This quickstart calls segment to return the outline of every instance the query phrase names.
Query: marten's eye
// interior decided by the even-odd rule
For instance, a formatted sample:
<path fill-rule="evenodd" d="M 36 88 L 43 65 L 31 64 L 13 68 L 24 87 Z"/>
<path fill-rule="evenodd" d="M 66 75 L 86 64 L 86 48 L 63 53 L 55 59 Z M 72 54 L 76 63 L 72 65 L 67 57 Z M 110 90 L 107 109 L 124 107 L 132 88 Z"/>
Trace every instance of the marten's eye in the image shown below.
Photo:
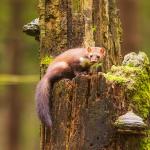
<path fill-rule="evenodd" d="M 98 60 L 100 57 L 98 54 L 97 56 Z"/>
<path fill-rule="evenodd" d="M 92 58 L 92 55 L 88 56 L 91 58 Z"/>

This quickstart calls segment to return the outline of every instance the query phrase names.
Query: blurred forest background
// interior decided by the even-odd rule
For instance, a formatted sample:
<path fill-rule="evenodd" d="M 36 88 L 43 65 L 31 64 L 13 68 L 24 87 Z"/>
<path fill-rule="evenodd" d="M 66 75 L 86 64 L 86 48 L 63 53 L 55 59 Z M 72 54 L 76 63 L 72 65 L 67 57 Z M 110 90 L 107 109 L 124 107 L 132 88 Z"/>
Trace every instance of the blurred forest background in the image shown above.
<path fill-rule="evenodd" d="M 34 0 L 1 0 L 0 11 L 0 28 L 1 32 L 0 39 L 0 150 L 39 150 L 39 138 L 40 134 L 39 126 L 40 124 L 37 118 L 34 105 L 34 92 L 36 84 L 39 79 L 39 43 L 32 38 L 24 34 L 22 30 L 23 25 L 29 22 L 34 18 L 38 17 L 38 11 L 37 7 L 38 1 Z M 150 1 L 148 0 L 118 0 L 118 5 L 121 10 L 121 16 L 122 24 L 124 31 L 123 37 L 124 41 L 122 44 L 123 54 L 124 54 L 130 51 L 144 50 L 150 57 L 150 41 L 149 43 L 150 35 Z"/>

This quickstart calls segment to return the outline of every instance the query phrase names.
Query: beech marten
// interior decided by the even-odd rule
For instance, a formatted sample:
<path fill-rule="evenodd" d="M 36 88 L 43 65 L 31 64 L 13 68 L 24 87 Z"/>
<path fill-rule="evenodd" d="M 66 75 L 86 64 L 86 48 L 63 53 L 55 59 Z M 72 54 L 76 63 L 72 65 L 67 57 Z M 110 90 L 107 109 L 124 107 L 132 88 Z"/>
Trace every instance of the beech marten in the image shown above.
<path fill-rule="evenodd" d="M 49 66 L 46 72 L 46 73 L 38 84 L 36 90 L 35 98 L 36 100 L 36 107 L 38 115 L 40 119 L 47 127 L 51 127 L 52 123 L 49 108 L 49 103 L 51 91 L 52 88 L 54 83 L 59 80 L 63 78 L 67 78 L 72 79 L 76 74 L 81 72 L 83 71 L 87 71 L 92 64 L 98 62 L 103 59 L 103 58 L 105 55 L 105 49 L 101 47 L 91 47 L 87 48 L 80 48 L 70 49 L 57 56 L 54 60 Z"/>

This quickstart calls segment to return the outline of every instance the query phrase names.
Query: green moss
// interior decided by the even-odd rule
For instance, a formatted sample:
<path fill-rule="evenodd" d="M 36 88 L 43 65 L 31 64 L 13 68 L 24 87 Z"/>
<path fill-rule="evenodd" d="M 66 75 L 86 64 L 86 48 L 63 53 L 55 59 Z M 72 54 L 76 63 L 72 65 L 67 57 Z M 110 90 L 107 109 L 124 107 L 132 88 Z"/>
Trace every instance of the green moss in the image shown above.
<path fill-rule="evenodd" d="M 148 118 L 148 117 L 150 113 L 150 85 L 149 81 L 145 80 L 146 81 L 139 80 L 140 82 L 137 81 L 136 83 L 135 90 L 133 90 L 134 94 L 132 93 L 130 94 L 132 99 L 132 103 L 136 106 L 136 109 L 139 113 L 144 119 Z"/>
<path fill-rule="evenodd" d="M 55 59 L 51 56 L 44 56 L 46 57 L 42 58 L 41 63 L 42 66 L 44 63 L 44 65 L 48 65 Z"/>
<path fill-rule="evenodd" d="M 141 51 L 139 53 L 139 57 L 142 58 L 144 58 L 143 61 L 145 65 L 149 65 L 150 63 L 148 56 L 146 55 L 147 54 Z"/>
<path fill-rule="evenodd" d="M 102 69 L 102 62 L 97 62 L 99 63 L 95 63 L 91 65 L 90 70 L 91 73 L 96 73 L 101 71 Z"/>
<path fill-rule="evenodd" d="M 102 63 L 95 63 L 90 67 L 93 68 L 97 68 L 102 67 Z"/>
<path fill-rule="evenodd" d="M 111 69 L 111 72 L 117 72 L 115 73 L 119 72 L 122 73 L 129 74 L 133 73 L 137 71 L 140 71 L 141 69 L 137 67 L 125 66 L 115 66 L 113 65 Z"/>
<path fill-rule="evenodd" d="M 148 130 L 147 133 L 147 137 L 146 137 L 142 139 L 141 138 L 140 146 L 140 150 L 149 150 L 150 148 L 150 130 Z"/>
<path fill-rule="evenodd" d="M 130 101 L 131 105 L 135 111 L 139 113 L 139 115 L 145 119 L 146 120 L 150 114 L 150 78 L 149 73 L 150 75 L 149 66 L 149 62 L 148 58 L 145 53 L 141 52 L 139 54 L 133 53 L 128 54 L 125 58 L 123 62 L 123 65 L 119 66 L 112 66 L 111 70 L 106 74 L 104 74 L 104 75 L 108 81 L 110 81 L 114 83 L 117 83 L 122 85 L 126 88 L 126 92 Z M 131 61 L 132 63 L 134 65 L 131 65 Z"/>
<path fill-rule="evenodd" d="M 81 8 L 80 4 L 81 5 L 79 0 L 72 0 L 72 9 L 74 13 L 76 13 L 80 12 L 80 8 L 81 10 L 80 6 Z"/>
<path fill-rule="evenodd" d="M 137 67 L 123 66 L 112 66 L 111 69 L 111 71 L 106 74 L 104 74 L 105 78 L 110 81 L 116 83 L 120 84 L 124 84 L 124 85 L 128 86 L 128 89 L 133 89 L 134 87 L 133 88 L 133 83 L 135 83 L 134 78 L 137 76 L 135 75 L 141 71 L 141 69 Z"/>
<path fill-rule="evenodd" d="M 105 78 L 110 81 L 113 82 L 118 83 L 116 84 L 121 84 L 127 82 L 126 79 L 126 78 L 119 76 L 114 75 L 110 73 L 106 73 L 108 74 L 104 74 Z"/>
<path fill-rule="evenodd" d="M 150 64 L 148 58 L 145 53 L 141 52 L 138 53 L 140 54 L 133 53 L 127 54 L 125 57 L 123 62 L 121 66 L 112 66 L 111 70 L 106 74 L 104 75 L 108 81 L 110 81 L 114 83 L 118 83 L 125 87 L 126 90 L 125 91 L 130 104 L 129 104 L 132 109 L 140 116 L 146 121 L 150 115 L 150 70 L 149 66 Z M 149 150 L 150 148 L 150 129 L 147 133 L 146 131 L 147 137 L 141 138 L 140 146 L 140 150 Z"/>
<path fill-rule="evenodd" d="M 98 27 L 94 26 L 92 28 L 93 33 L 94 32 L 96 32 L 96 28 Z"/>

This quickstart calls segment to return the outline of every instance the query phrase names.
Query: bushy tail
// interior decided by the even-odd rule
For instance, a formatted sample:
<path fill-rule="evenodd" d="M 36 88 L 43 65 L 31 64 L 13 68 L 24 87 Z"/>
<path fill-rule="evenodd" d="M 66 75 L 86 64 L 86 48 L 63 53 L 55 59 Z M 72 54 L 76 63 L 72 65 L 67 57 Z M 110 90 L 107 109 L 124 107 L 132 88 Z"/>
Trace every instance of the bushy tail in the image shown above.
<path fill-rule="evenodd" d="M 36 90 L 35 98 L 36 102 L 36 109 L 39 117 L 43 124 L 44 123 L 47 127 L 51 127 L 52 125 L 52 123 L 49 109 L 49 105 L 50 91 L 51 93 L 50 88 L 51 88 L 50 86 L 49 79 L 45 77 L 44 76 L 38 84 Z"/>

